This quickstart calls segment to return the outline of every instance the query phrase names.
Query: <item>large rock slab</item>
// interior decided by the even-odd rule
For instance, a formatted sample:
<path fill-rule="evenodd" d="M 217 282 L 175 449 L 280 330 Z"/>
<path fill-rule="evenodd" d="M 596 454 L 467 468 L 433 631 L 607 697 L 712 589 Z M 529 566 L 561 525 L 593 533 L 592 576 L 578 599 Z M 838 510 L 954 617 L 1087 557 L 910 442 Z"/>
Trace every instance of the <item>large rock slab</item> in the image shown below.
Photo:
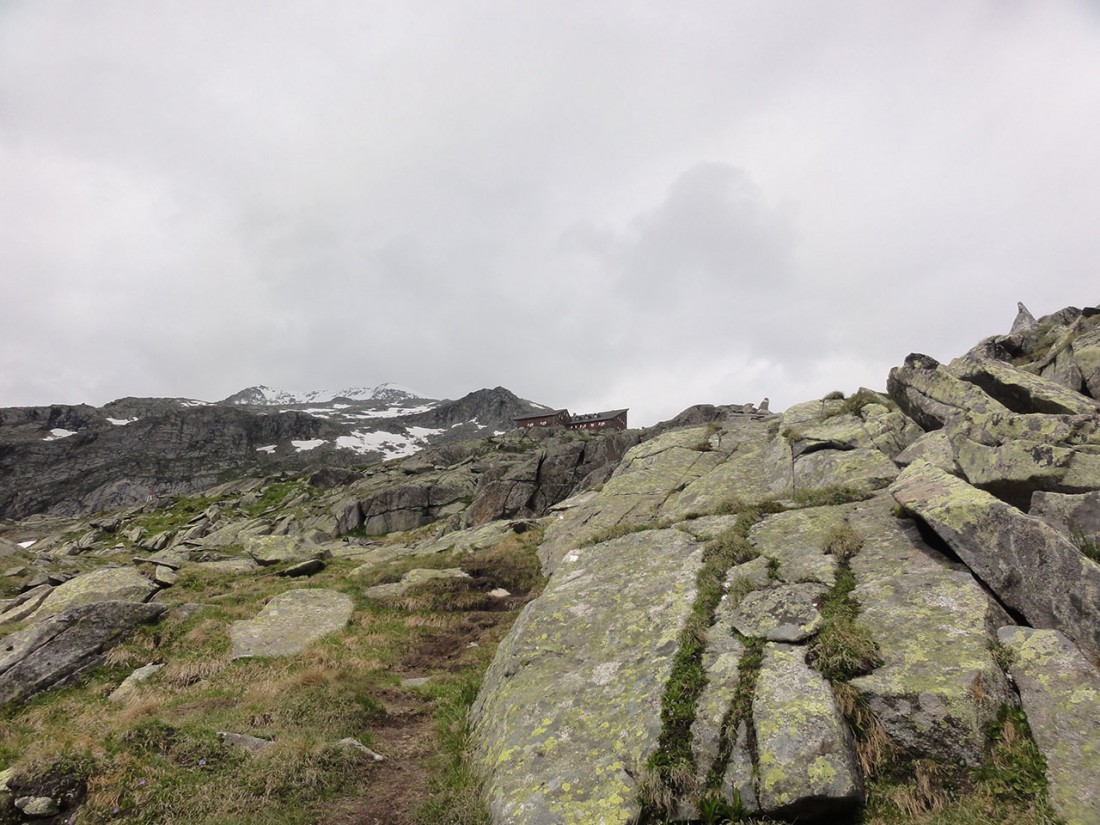
<path fill-rule="evenodd" d="M 737 499 L 747 503 L 779 494 L 790 486 L 790 446 L 784 439 L 776 438 L 774 422 L 748 419 L 729 419 L 721 431 L 711 436 L 716 445 L 710 454 L 713 464 L 678 490 L 674 488 L 659 510 L 659 518 L 670 521 L 677 521 L 690 515 L 712 513 L 729 499 Z"/>
<path fill-rule="evenodd" d="M 1075 414 L 1092 414 L 1098 412 L 1097 402 L 1069 389 L 1060 383 L 1016 368 L 1005 362 L 968 355 L 953 361 L 949 368 L 955 376 L 976 385 L 1009 409 L 1019 413 Z"/>
<path fill-rule="evenodd" d="M 1013 652 L 1010 671 L 1016 681 L 1033 736 L 1046 760 L 1050 802 L 1058 815 L 1069 825 L 1094 825 L 1100 821 L 1100 733 L 1100 672 L 1088 663 L 1074 645 L 1057 631 L 1010 626 L 998 630 L 998 640 Z"/>
<path fill-rule="evenodd" d="M 778 644 L 767 644 L 757 681 L 753 702 L 753 722 L 756 734 L 758 761 L 757 798 L 763 811 L 780 817 L 820 818 L 830 815 L 840 817 L 853 811 L 861 801 L 862 787 L 847 728 L 837 708 L 831 689 L 822 676 L 806 665 L 804 648 Z"/>
<path fill-rule="evenodd" d="M 629 451 L 613 475 L 597 494 L 578 499 L 575 505 L 560 509 L 548 523 L 544 539 L 537 551 L 545 572 L 552 573 L 566 554 L 612 527 L 649 524 L 657 521 L 659 510 L 677 490 L 686 488 L 696 479 L 711 471 L 725 457 L 719 451 L 698 449 L 707 438 L 707 427 L 696 427 L 668 432 L 636 446 Z"/>
<path fill-rule="evenodd" d="M 1082 494 L 1063 494 L 1044 492 L 1037 492 L 1032 496 L 1029 514 L 1041 519 L 1049 525 L 1075 541 L 1084 540 L 1100 543 L 1100 490 Z"/>
<path fill-rule="evenodd" d="M 721 726 L 737 687 L 740 661 L 744 651 L 744 645 L 730 634 L 728 628 L 715 625 L 709 631 L 703 658 L 703 666 L 706 673 L 707 683 L 699 697 L 696 707 L 696 718 L 691 727 L 692 747 L 697 769 L 696 780 L 697 787 L 702 787 L 710 771 L 715 768 L 721 745 Z"/>
<path fill-rule="evenodd" d="M 1037 491 L 1076 493 L 1089 491 L 1100 487 L 1100 454 L 1093 445 L 1070 446 L 1023 439 L 1013 440 L 990 446 L 960 435 L 951 439 L 957 464 L 967 480 L 976 487 L 986 490 L 1024 510 L 1028 507 L 1032 494 Z"/>
<path fill-rule="evenodd" d="M 25 700 L 44 690 L 66 684 L 88 669 L 101 663 L 105 652 L 119 642 L 137 625 L 157 620 L 166 610 L 165 606 L 131 602 L 105 601 L 92 604 L 73 607 L 4 637 L 0 642 L 0 707 Z"/>
<path fill-rule="evenodd" d="M 630 822 L 639 812 L 635 775 L 656 747 L 661 728 L 660 707 L 681 631 L 693 603 L 702 547 L 680 530 L 645 531 L 567 552 L 542 595 L 525 608 L 497 652 L 472 711 L 477 764 L 486 772 L 486 790 L 494 822 L 533 825 L 611 825 Z"/>
<path fill-rule="evenodd" d="M 1009 699 L 1009 688 L 989 649 L 995 629 L 1006 621 L 1006 615 L 963 565 L 952 562 L 923 541 L 914 523 L 893 516 L 894 501 L 885 492 L 875 499 L 850 506 L 848 513 L 849 524 L 864 538 L 861 550 L 849 562 L 857 583 L 851 595 L 860 606 L 859 622 L 871 631 L 882 664 L 868 675 L 851 680 L 892 739 L 909 757 L 932 756 L 949 762 L 977 765 L 983 760 L 987 725 L 994 721 L 999 703 Z"/>
<path fill-rule="evenodd" d="M 246 552 L 260 565 L 267 566 L 283 563 L 296 563 L 313 559 L 326 558 L 329 553 L 323 548 L 295 537 L 270 535 L 272 536 L 253 537 L 247 540 L 245 547 Z"/>
<path fill-rule="evenodd" d="M 886 487 L 898 476 L 897 466 L 884 454 L 875 448 L 859 448 L 851 450 L 822 450 L 800 456 L 794 463 L 794 490 L 799 491 L 844 486 L 868 492 Z"/>
<path fill-rule="evenodd" d="M 36 621 L 74 607 L 108 601 L 122 601 L 143 602 L 158 590 L 158 586 L 132 567 L 112 568 L 103 568 L 79 575 L 55 588 L 30 617 L 29 621 Z"/>
<path fill-rule="evenodd" d="M 904 413 L 925 430 L 937 430 L 958 416 L 996 413 L 1009 414 L 1009 410 L 978 387 L 954 376 L 936 360 L 926 355 L 913 353 L 907 356 L 903 365 L 891 370 L 887 384 L 888 393 Z"/>
<path fill-rule="evenodd" d="M 1005 604 L 1023 614 L 1032 626 L 1060 630 L 1090 655 L 1100 656 L 1100 566 L 1084 556 L 1066 537 L 1041 521 L 960 480 L 927 463 L 915 462 L 903 472 L 890 491 L 900 504 L 919 515 Z"/>
<path fill-rule="evenodd" d="M 283 657 L 295 655 L 305 649 L 309 644 L 327 634 L 342 629 L 351 617 L 354 605 L 350 596 L 336 591 L 324 589 L 300 589 L 285 592 L 271 599 L 255 619 L 235 622 L 230 627 L 233 659 L 256 657 Z"/>

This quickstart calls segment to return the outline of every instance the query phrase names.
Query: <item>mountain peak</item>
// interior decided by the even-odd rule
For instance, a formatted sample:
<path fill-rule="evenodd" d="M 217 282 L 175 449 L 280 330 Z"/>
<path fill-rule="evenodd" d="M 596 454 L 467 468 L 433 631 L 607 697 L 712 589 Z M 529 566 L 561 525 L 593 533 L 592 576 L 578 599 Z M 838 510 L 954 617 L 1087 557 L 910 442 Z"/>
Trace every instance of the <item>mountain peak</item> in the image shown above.
<path fill-rule="evenodd" d="M 324 390 L 314 390 L 299 392 L 275 389 L 265 385 L 258 385 L 246 388 L 225 398 L 218 403 L 236 405 L 261 406 L 286 406 L 299 404 L 326 403 L 339 399 L 354 401 L 376 401 L 386 403 L 397 403 L 426 398 L 413 390 L 391 382 L 386 382 L 373 387 L 351 387 L 336 391 Z"/>

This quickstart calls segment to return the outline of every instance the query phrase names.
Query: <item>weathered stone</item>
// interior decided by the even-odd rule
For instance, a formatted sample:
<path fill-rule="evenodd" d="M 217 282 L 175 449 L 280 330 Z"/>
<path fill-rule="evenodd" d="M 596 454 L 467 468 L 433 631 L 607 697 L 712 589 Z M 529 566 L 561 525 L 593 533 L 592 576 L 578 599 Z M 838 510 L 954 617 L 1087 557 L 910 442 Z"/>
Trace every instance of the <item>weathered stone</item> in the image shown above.
<path fill-rule="evenodd" d="M 1037 321 L 1031 313 L 1022 302 L 1017 302 L 1018 311 L 1010 330 L 1010 334 L 1015 334 L 1028 331 L 1032 329 L 1037 325 Z"/>
<path fill-rule="evenodd" d="M 47 583 L 42 583 L 32 589 L 21 591 L 0 614 L 0 626 L 23 620 L 32 614 L 52 592 L 53 588 Z"/>
<path fill-rule="evenodd" d="M 801 584 L 780 585 L 754 591 L 745 596 L 732 615 L 733 627 L 744 636 L 765 638 L 775 642 L 796 642 L 804 640 L 815 634 L 821 627 L 823 620 L 816 606 L 826 589 L 822 584 L 805 583 Z"/>
<path fill-rule="evenodd" d="M 380 762 L 385 761 L 385 757 L 362 744 L 359 740 L 351 737 L 347 737 L 334 743 L 336 747 L 345 748 L 359 753 L 374 762 Z"/>
<path fill-rule="evenodd" d="M 898 475 L 897 466 L 879 450 L 872 448 L 847 450 L 822 450 L 800 456 L 794 463 L 794 489 L 798 491 L 843 486 L 869 492 L 888 486 Z"/>
<path fill-rule="evenodd" d="M 655 749 L 661 729 L 660 705 L 681 632 L 694 599 L 694 583 L 701 560 L 701 546 L 678 530 L 652 530 L 567 552 L 540 598 L 528 604 L 497 651 L 472 712 L 478 764 L 486 771 L 486 790 L 494 822 L 534 825 L 611 825 L 630 822 L 639 812 L 634 772 Z"/>
<path fill-rule="evenodd" d="M 272 531 L 272 526 L 270 522 L 264 519 L 254 519 L 239 521 L 231 521 L 213 530 L 201 538 L 201 546 L 205 548 L 216 549 L 244 543 L 253 538 L 270 535 Z"/>
<path fill-rule="evenodd" d="M 233 574 L 242 574 L 252 572 L 260 567 L 252 558 L 229 558 L 202 562 L 198 562 L 194 566 L 199 569 L 222 573 Z"/>
<path fill-rule="evenodd" d="M 759 556 L 744 563 L 732 566 L 727 573 L 724 584 L 724 594 L 717 609 L 716 624 L 723 623 L 727 630 L 732 626 L 733 612 L 738 605 L 730 601 L 728 594 L 732 591 L 754 590 L 766 588 L 771 584 L 771 569 L 769 559 L 763 556 Z"/>
<path fill-rule="evenodd" d="M 279 571 L 277 575 L 284 577 L 295 577 L 310 576 L 319 572 L 325 568 L 325 564 L 321 559 L 315 558 L 293 564 L 283 570 Z"/>
<path fill-rule="evenodd" d="M 366 589 L 363 594 L 368 597 L 377 599 L 396 598 L 402 596 L 412 588 L 433 580 L 456 579 L 469 579 L 470 575 L 459 568 L 433 569 L 418 568 L 409 571 L 397 582 L 377 585 Z"/>
<path fill-rule="evenodd" d="M 1076 392 L 1082 392 L 1085 388 L 1084 378 L 1081 370 L 1078 366 L 1074 357 L 1072 348 L 1068 348 L 1059 352 L 1053 360 L 1040 373 L 1043 377 L 1056 382 Z"/>
<path fill-rule="evenodd" d="M 363 514 L 359 498 L 352 497 L 343 499 L 334 505 L 330 511 L 336 518 L 336 525 L 337 535 L 343 535 L 360 529 L 363 524 Z"/>
<path fill-rule="evenodd" d="M 1095 401 L 1065 387 L 1059 383 L 1016 368 L 1004 362 L 971 356 L 965 356 L 952 362 L 948 370 L 957 377 L 976 385 L 1007 408 L 1018 413 L 1075 414 L 1095 414 L 1098 408 Z"/>
<path fill-rule="evenodd" d="M 351 617 L 353 606 L 352 597 L 336 591 L 321 589 L 299 589 L 285 592 L 271 599 L 255 619 L 235 622 L 230 627 L 233 659 L 253 657 L 282 657 L 295 655 L 320 637 L 343 628 Z"/>
<path fill-rule="evenodd" d="M 316 545 L 309 544 L 297 538 L 275 535 L 250 538 L 245 545 L 246 552 L 260 565 L 267 566 L 282 563 L 295 563 L 324 556 L 325 551 Z"/>
<path fill-rule="evenodd" d="M 1089 447 L 1062 446 L 1024 440 L 1012 440 L 997 446 L 987 446 L 961 436 L 952 440 L 958 466 L 968 481 L 976 487 L 990 492 L 1022 509 L 1027 508 L 1032 494 L 1038 490 L 1072 493 L 1086 492 L 1100 487 L 1100 454 Z"/>
<path fill-rule="evenodd" d="M 176 583 L 178 576 L 177 570 L 172 567 L 165 565 L 158 565 L 155 569 L 154 576 L 154 580 L 156 584 L 162 587 L 170 587 Z"/>
<path fill-rule="evenodd" d="M 1075 542 L 1082 540 L 1100 542 L 1100 490 L 1083 494 L 1063 494 L 1043 492 L 1037 492 L 1032 496 L 1029 514 L 1040 519 Z"/>
<path fill-rule="evenodd" d="M 902 366 L 891 370 L 887 383 L 888 393 L 906 415 L 912 419 L 925 430 L 939 429 L 952 419 L 963 414 L 1009 413 L 1007 409 L 979 388 L 952 375 L 934 359 L 922 354 L 909 354 Z"/>
<path fill-rule="evenodd" d="M 65 684 L 87 669 L 102 663 L 103 653 L 120 641 L 136 625 L 157 620 L 166 609 L 160 605 L 113 601 L 105 601 L 73 607 L 6 636 L 0 646 L 0 707 L 12 702 L 23 701 L 44 690 Z"/>
<path fill-rule="evenodd" d="M 771 497 L 790 487 L 790 445 L 783 439 L 773 437 L 771 424 L 766 420 L 734 419 L 727 422 L 718 435 L 718 446 L 706 455 L 711 457 L 711 466 L 700 465 L 697 477 L 681 479 L 679 493 L 674 486 L 657 512 L 661 520 L 676 521 L 692 515 L 715 512 L 725 503 L 733 499 L 748 503 Z"/>
<path fill-rule="evenodd" d="M 874 499 L 851 505 L 848 514 L 849 523 L 863 538 L 862 548 L 849 562 L 857 584 L 851 595 L 862 610 L 857 621 L 871 632 L 882 664 L 871 673 L 851 680 L 892 739 L 908 756 L 937 758 L 953 763 L 978 765 L 984 757 L 986 729 L 993 722 L 1000 702 L 1009 700 L 1009 687 L 988 649 L 994 630 L 1007 619 L 964 566 L 950 561 L 925 543 L 913 522 L 895 518 L 891 496 L 882 493 Z"/>
<path fill-rule="evenodd" d="M 151 536 L 143 537 L 140 541 L 136 542 L 138 546 L 144 549 L 152 551 L 161 551 L 168 547 L 175 535 L 175 531 L 169 530 Z"/>
<path fill-rule="evenodd" d="M 1057 631 L 1008 626 L 998 630 L 998 640 L 1012 651 L 1010 671 L 1015 679 L 1034 739 L 1045 757 L 1050 801 L 1056 812 L 1067 825 L 1094 825 L 1100 821 L 1100 787 L 1095 780 L 1100 774 L 1100 672 L 1088 663 L 1074 645 Z"/>
<path fill-rule="evenodd" d="M 132 567 L 103 568 L 82 574 L 55 588 L 30 617 L 30 621 L 36 621 L 70 608 L 107 601 L 124 601 L 143 602 L 156 592 L 157 586 Z"/>
<path fill-rule="evenodd" d="M 754 779 L 755 771 L 749 746 L 746 723 L 742 721 L 736 730 L 729 761 L 723 774 L 721 789 L 722 798 L 735 806 L 739 804 L 746 813 L 755 813 L 760 807 L 756 792 Z"/>
<path fill-rule="evenodd" d="M 161 663 L 151 663 L 133 671 L 108 697 L 110 701 L 120 702 L 125 700 L 135 692 L 138 685 L 144 682 L 165 666 Z"/>
<path fill-rule="evenodd" d="M 495 546 L 507 536 L 525 532 L 531 523 L 526 521 L 495 521 L 481 526 L 447 533 L 441 536 L 430 538 L 415 545 L 415 553 L 420 554 L 430 554 L 451 551 L 469 553 Z"/>
<path fill-rule="evenodd" d="M 762 810 L 775 816 L 810 818 L 828 815 L 842 816 L 854 810 L 861 800 L 862 786 L 846 726 L 838 711 L 830 688 L 823 678 L 806 664 L 804 648 L 768 643 L 757 680 L 753 701 L 753 715 L 758 757 L 757 796 Z"/>
<path fill-rule="evenodd" d="M 908 465 L 919 459 L 924 460 L 938 467 L 946 472 L 953 473 L 959 472 L 955 461 L 953 448 L 947 433 L 942 428 L 922 435 L 894 457 L 895 463 L 903 467 Z"/>
<path fill-rule="evenodd" d="M 916 462 L 904 471 L 890 491 L 898 502 L 921 517 L 996 594 L 1008 606 L 1022 613 L 1033 626 L 1060 630 L 1091 655 L 1100 655 L 1100 565 L 1083 556 L 1069 540 L 1040 520 L 1027 515 L 984 492 L 924 462 Z"/>

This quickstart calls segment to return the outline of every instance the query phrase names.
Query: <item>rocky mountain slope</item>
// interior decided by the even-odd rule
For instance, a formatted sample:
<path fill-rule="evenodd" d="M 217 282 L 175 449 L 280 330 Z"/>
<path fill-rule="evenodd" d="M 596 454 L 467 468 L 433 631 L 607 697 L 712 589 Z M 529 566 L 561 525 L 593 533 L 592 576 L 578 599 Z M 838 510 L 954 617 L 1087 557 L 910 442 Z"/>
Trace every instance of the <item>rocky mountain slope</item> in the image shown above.
<path fill-rule="evenodd" d="M 86 405 L 0 409 L 0 518 L 21 518 L 36 513 L 71 515 L 136 504 L 152 497 L 200 491 L 216 483 L 241 476 L 324 466 L 355 466 L 411 454 L 424 447 L 508 430 L 513 417 L 541 408 L 501 388 L 474 392 L 454 402 L 423 399 L 390 384 L 365 391 L 347 390 L 342 394 L 310 393 L 309 400 L 263 387 L 250 388 L 214 404 L 183 399 L 124 398 L 97 409 Z"/>
<path fill-rule="evenodd" d="M 667 426 L 600 436 L 565 432 L 517 433 L 442 444 L 410 457 L 351 470 L 337 466 L 227 481 L 201 493 L 89 516 L 41 516 L 3 524 L 0 546 L 0 700 L 7 716 L 0 740 L 0 822 L 648 823 L 666 822 L 1009 823 L 1096 825 L 1100 818 L 1100 435 L 1100 311 L 1068 309 L 1037 320 L 1022 310 L 1010 334 L 987 339 L 948 365 L 916 353 L 891 372 L 884 392 L 834 393 L 775 414 L 700 405 Z"/>

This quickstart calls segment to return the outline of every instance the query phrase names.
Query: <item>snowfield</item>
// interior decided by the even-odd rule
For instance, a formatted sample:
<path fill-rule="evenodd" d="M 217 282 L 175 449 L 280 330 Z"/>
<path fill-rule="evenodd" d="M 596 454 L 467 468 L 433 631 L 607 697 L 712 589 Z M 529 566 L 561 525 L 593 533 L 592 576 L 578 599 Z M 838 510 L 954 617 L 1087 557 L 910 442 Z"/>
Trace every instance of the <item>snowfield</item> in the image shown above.
<path fill-rule="evenodd" d="M 388 458 L 404 457 L 414 454 L 428 445 L 425 440 L 428 436 L 438 434 L 441 430 L 419 427 L 409 427 L 406 435 L 381 431 L 373 432 L 353 431 L 351 435 L 338 437 L 336 443 L 338 448 L 349 449 L 361 454 L 376 452 L 382 453 Z"/>
<path fill-rule="evenodd" d="M 77 434 L 77 431 L 73 431 L 61 428 L 54 428 L 49 431 L 49 435 L 47 435 L 42 439 L 45 441 L 52 441 L 73 436 Z"/>

